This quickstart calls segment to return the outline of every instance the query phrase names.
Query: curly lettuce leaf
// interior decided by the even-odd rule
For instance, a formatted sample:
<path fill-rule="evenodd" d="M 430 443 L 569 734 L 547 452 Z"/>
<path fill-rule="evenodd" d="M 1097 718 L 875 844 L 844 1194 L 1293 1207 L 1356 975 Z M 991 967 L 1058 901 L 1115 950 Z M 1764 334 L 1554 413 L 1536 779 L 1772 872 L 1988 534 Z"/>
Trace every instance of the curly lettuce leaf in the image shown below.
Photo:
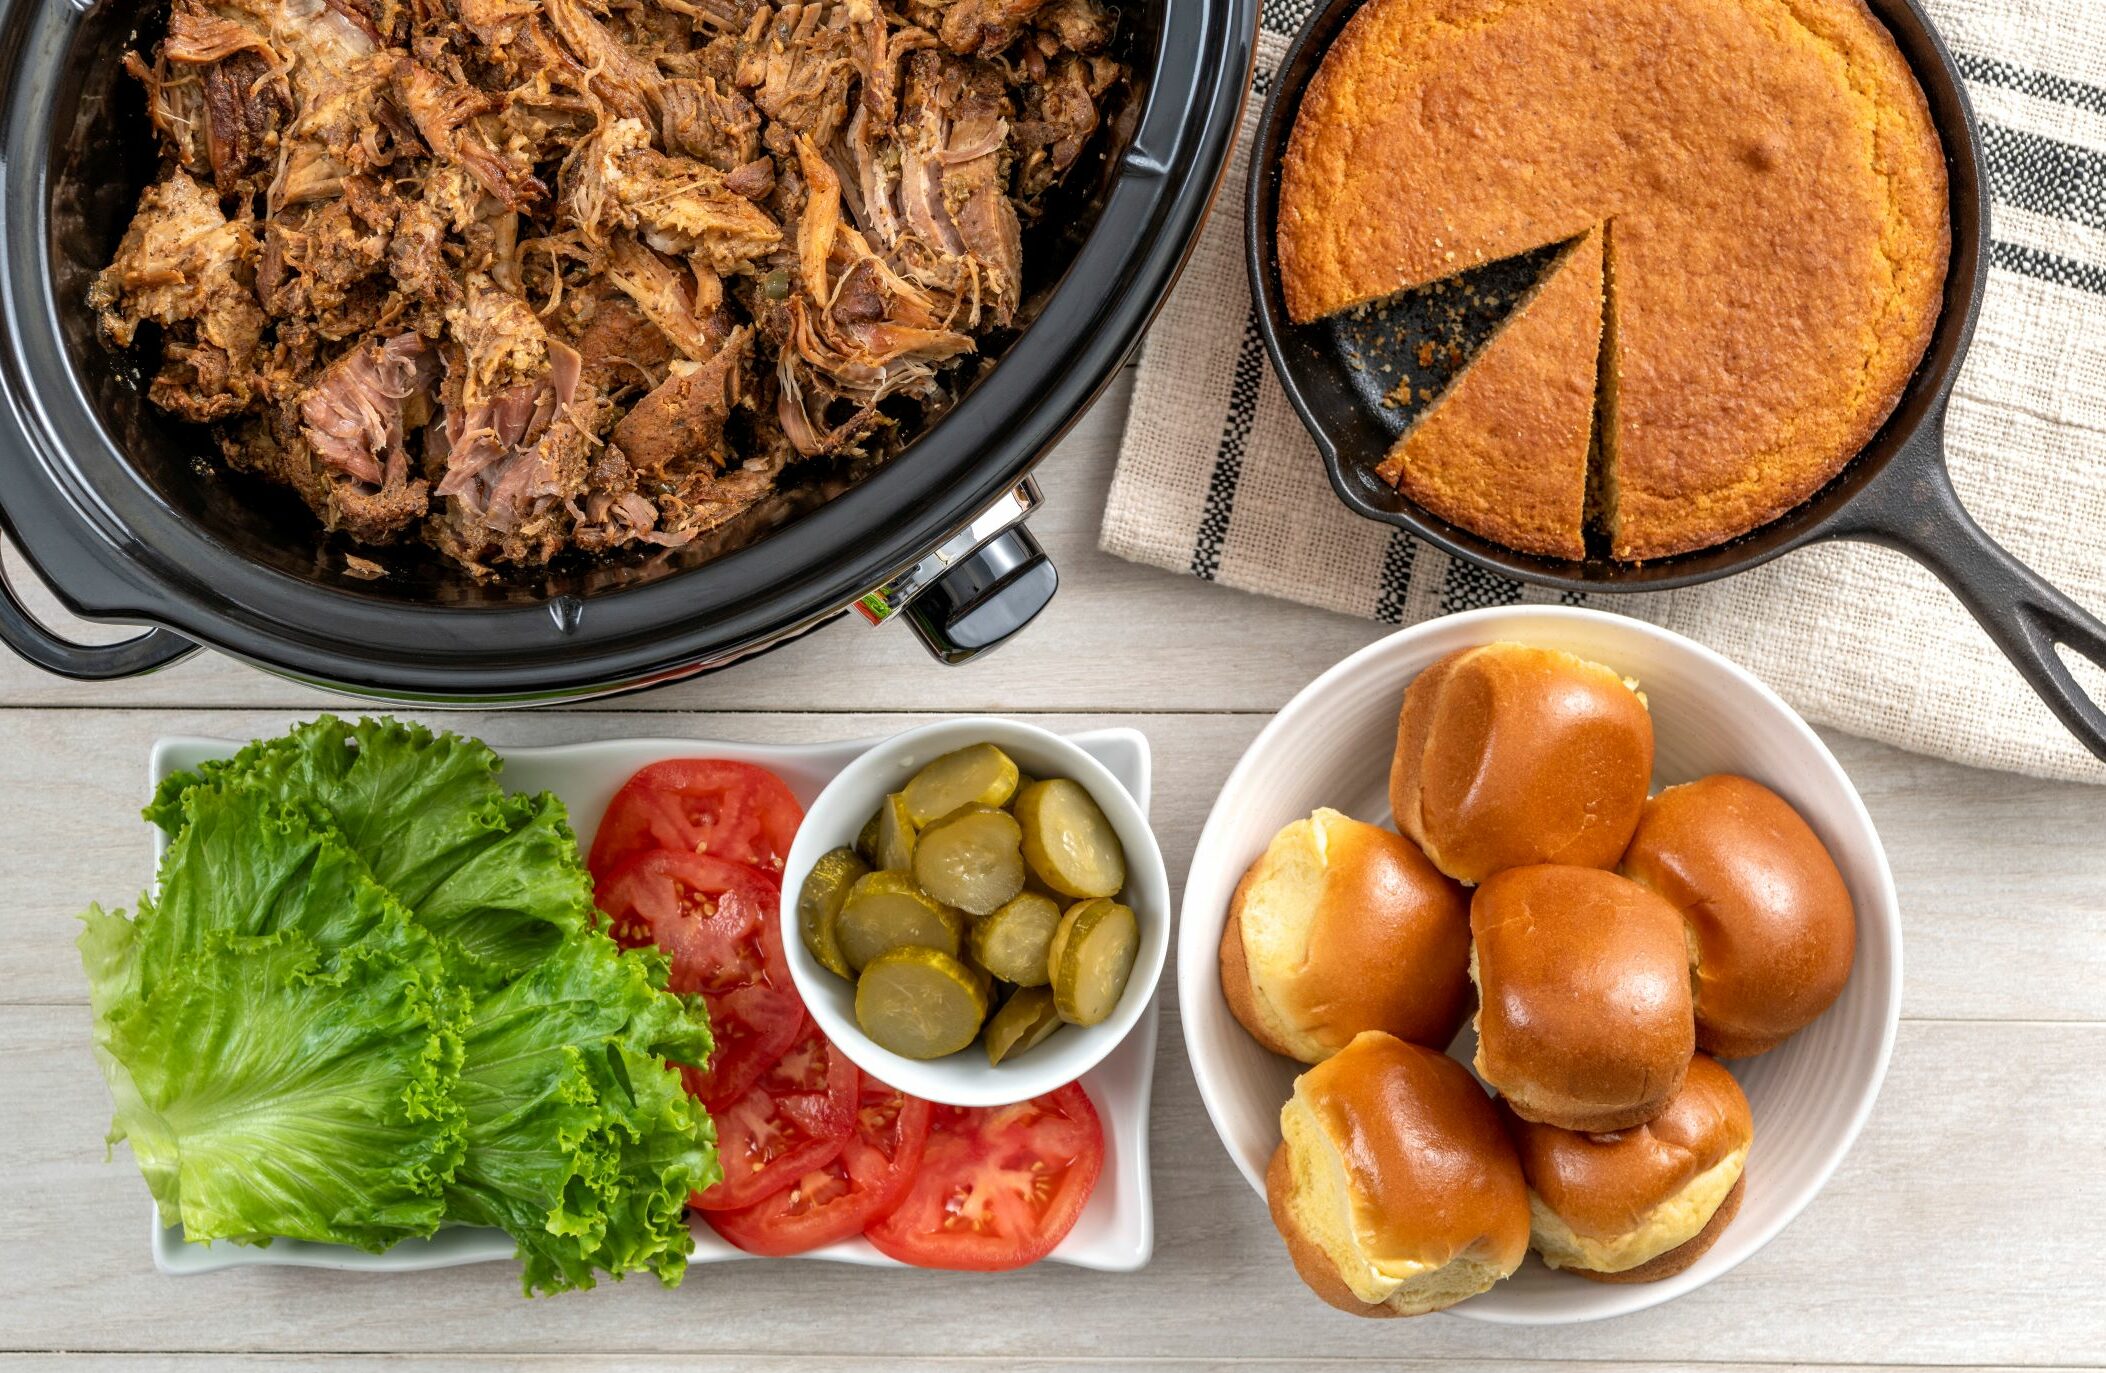
<path fill-rule="evenodd" d="M 436 933 L 457 943 L 472 966 L 497 979 L 517 974 L 554 952 L 565 940 L 598 933 L 601 918 L 593 899 L 593 888 L 563 803 L 552 795 L 506 797 L 507 829 L 471 853 L 412 905 L 419 919 Z"/>
<path fill-rule="evenodd" d="M 701 1001 L 669 994 L 663 954 L 621 951 L 604 935 L 575 837 L 556 797 L 505 795 L 495 754 L 479 743 L 393 721 L 324 718 L 165 782 L 146 814 L 172 835 L 154 893 L 133 919 L 92 907 L 78 940 L 97 1020 L 96 1050 L 119 1108 L 110 1139 L 128 1139 L 162 1211 L 193 1237 L 264 1243 L 274 1233 L 379 1248 L 444 1221 L 499 1226 L 516 1237 L 528 1293 L 592 1286 L 598 1273 L 652 1272 L 669 1286 L 681 1279 L 690 1246 L 684 1203 L 720 1176 L 711 1119 L 685 1092 L 675 1062 L 705 1062 L 713 1046 Z M 421 1049 L 414 1033 L 418 1004 L 430 1013 Z"/>
<path fill-rule="evenodd" d="M 331 957 L 299 932 L 218 936 L 163 973 L 152 990 L 111 1010 L 97 1048 L 123 1070 L 109 1080 L 117 1105 L 109 1139 L 128 1140 L 167 1223 L 181 1222 L 188 1239 L 265 1243 L 278 1236 L 350 1245 L 378 1252 L 405 1237 L 430 1235 L 445 1216 L 444 1185 L 463 1155 L 464 1117 L 456 1097 L 467 997 L 446 978 L 436 941 L 413 925 L 395 921 Z"/>
<path fill-rule="evenodd" d="M 326 955 L 364 938 L 386 920 L 407 921 L 410 914 L 371 878 L 364 863 L 308 809 L 245 785 L 195 792 L 188 804 L 189 823 L 175 836 L 162 860 L 159 891 L 141 900 L 135 920 L 90 908 L 79 943 L 90 980 L 90 1005 L 100 1014 L 129 997 L 150 994 L 159 976 L 202 950 L 214 937 L 263 935 L 286 929 L 305 936 Z"/>
<path fill-rule="evenodd" d="M 722 1179 L 714 1123 L 706 1110 L 688 1094 L 678 1067 L 662 1058 L 646 1058 L 626 1052 L 611 1065 L 627 1088 L 630 1111 L 616 1136 L 620 1143 L 620 1172 L 633 1184 L 608 1197 L 608 1221 L 593 1262 L 614 1275 L 649 1270 L 668 1288 L 679 1285 L 693 1244 L 685 1216 L 689 1197 Z M 531 1293 L 535 1274 L 530 1260 L 522 1277 Z M 696 1134 L 691 1140 L 684 1127 L 692 1119 Z M 696 1145 L 702 1146 L 700 1165 L 696 1165 Z"/>
<path fill-rule="evenodd" d="M 185 797 L 199 786 L 217 787 L 236 777 L 288 797 L 298 796 L 323 808 L 352 847 L 371 860 L 376 879 L 412 901 L 450 866 L 444 857 L 452 848 L 474 844 L 488 826 L 487 807 L 504 795 L 495 778 L 502 761 L 483 743 L 389 718 L 365 718 L 354 723 L 325 714 L 275 738 L 253 742 L 228 759 L 207 761 L 195 771 L 165 778 L 144 815 L 173 836 L 185 824 Z M 435 863 L 440 873 L 419 879 Z"/>
<path fill-rule="evenodd" d="M 567 934 L 597 924 L 591 886 L 561 802 L 552 796 L 506 795 L 496 779 L 502 761 L 482 742 L 387 718 L 345 721 L 325 715 L 276 739 L 250 744 L 236 755 L 166 779 L 144 814 L 174 836 L 187 832 L 214 793 L 248 786 L 315 811 L 365 863 L 373 878 L 414 911 L 436 935 L 459 942 L 468 967 L 487 977 L 506 977 L 545 956 Z"/>
<path fill-rule="evenodd" d="M 687 1197 L 719 1177 L 712 1121 L 688 1095 L 667 1057 L 704 1062 L 712 1044 L 700 1002 L 666 994 L 663 957 L 620 950 L 605 935 L 586 931 L 506 986 L 480 998 L 471 1011 L 459 1095 L 467 1120 L 467 1153 L 447 1192 L 448 1219 L 503 1228 L 517 1239 L 527 1293 L 591 1287 L 596 1268 L 617 1275 L 648 1269 L 671 1286 L 683 1272 L 691 1240 L 682 1214 Z"/>

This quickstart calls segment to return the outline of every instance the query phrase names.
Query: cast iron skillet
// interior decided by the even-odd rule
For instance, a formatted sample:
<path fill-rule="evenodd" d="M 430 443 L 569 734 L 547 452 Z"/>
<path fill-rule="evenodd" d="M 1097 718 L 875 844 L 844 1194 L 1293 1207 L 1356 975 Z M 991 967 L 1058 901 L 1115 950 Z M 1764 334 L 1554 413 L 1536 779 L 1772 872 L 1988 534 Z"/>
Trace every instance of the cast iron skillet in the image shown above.
<path fill-rule="evenodd" d="M 2069 730 L 2095 754 L 2106 759 L 2106 712 L 2088 695 L 2056 652 L 2059 643 L 2106 668 L 2106 626 L 2007 552 L 1977 525 L 1957 499 L 1944 461 L 1944 432 L 1949 394 L 1972 336 L 1982 296 L 1989 220 L 1988 185 L 1977 126 L 1952 58 L 1916 0 L 1866 0 L 1892 32 L 1922 86 L 1946 149 L 1950 183 L 1952 244 L 1943 311 L 1924 358 L 1883 430 L 1828 486 L 1777 520 L 1724 545 L 1639 565 L 1595 558 L 1575 564 L 1516 552 L 1440 520 L 1396 492 L 1372 472 L 1394 438 L 1400 419 L 1376 405 L 1366 374 L 1350 364 L 1335 325 L 1290 323 L 1273 256 L 1279 175 L 1299 98 L 1331 42 L 1362 0 L 1331 0 L 1305 23 L 1277 71 L 1256 135 L 1246 221 L 1248 262 L 1259 327 L 1286 395 L 1314 437 L 1340 500 L 1359 514 L 1404 530 L 1480 567 L 1535 585 L 1592 592 L 1660 591 L 1693 585 L 1747 570 L 1800 546 L 1842 538 L 1894 547 L 1929 568 L 1956 595 Z"/>

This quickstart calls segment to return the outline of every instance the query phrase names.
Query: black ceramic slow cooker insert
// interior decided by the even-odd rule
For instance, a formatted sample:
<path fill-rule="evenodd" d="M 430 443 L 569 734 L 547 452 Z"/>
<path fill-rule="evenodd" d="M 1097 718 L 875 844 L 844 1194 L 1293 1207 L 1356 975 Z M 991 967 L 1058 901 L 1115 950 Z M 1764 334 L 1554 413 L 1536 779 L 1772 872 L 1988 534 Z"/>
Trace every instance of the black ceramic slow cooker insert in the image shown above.
<path fill-rule="evenodd" d="M 480 585 L 434 559 L 407 574 L 361 584 L 316 549 L 311 519 L 205 464 L 209 436 L 151 408 L 135 368 L 103 346 L 84 298 L 156 168 L 141 96 L 119 65 L 123 52 L 165 19 L 155 0 L 0 0 L 0 398 L 0 522 L 71 612 L 92 620 L 151 626 L 148 634 L 115 646 L 69 645 L 35 624 L 0 582 L 0 638 L 22 656 L 67 676 L 109 678 L 154 669 L 204 644 L 278 673 L 377 697 L 438 702 L 531 701 L 623 689 L 723 665 L 810 628 L 853 604 L 880 618 L 902 611 L 939 655 L 958 662 L 1019 628 L 1050 596 L 1057 577 L 1019 521 L 1037 499 L 1026 474 L 1088 406 L 1135 345 L 1182 265 L 1220 180 L 1246 88 L 1256 21 L 1255 0 L 1143 0 L 1120 10 L 1122 53 L 1136 74 L 1129 104 L 1097 178 L 1071 177 L 1074 200 L 1027 252 L 1040 267 L 1029 323 L 962 398 L 890 462 L 814 509 L 785 509 L 776 528 L 710 560 L 677 559 L 615 575 L 585 570 L 532 584 Z"/>

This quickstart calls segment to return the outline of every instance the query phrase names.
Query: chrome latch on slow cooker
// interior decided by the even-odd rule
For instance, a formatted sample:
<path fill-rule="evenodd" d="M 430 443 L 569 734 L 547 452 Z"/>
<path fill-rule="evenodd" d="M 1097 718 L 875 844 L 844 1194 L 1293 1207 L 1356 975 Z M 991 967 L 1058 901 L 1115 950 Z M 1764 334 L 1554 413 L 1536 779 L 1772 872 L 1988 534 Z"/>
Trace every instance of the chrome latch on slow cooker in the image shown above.
<path fill-rule="evenodd" d="M 858 599 L 856 609 L 873 625 L 903 615 L 925 647 L 942 662 L 961 664 L 1001 644 L 1031 621 L 1049 603 L 1058 586 L 1057 569 L 1022 523 L 1043 500 L 1035 483 L 1027 478 L 924 558 Z"/>

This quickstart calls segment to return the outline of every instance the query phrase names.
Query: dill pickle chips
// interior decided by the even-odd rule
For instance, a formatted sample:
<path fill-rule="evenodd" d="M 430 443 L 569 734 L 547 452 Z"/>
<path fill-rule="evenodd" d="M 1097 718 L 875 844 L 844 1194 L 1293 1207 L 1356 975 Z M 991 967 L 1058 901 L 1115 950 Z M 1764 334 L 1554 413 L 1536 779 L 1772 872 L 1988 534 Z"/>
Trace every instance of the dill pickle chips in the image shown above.
<path fill-rule="evenodd" d="M 982 1040 L 992 1065 L 1031 1050 L 1065 1024 L 1092 1025 L 1109 1017 L 1123 996 L 1140 944 L 1135 912 L 1115 899 L 1125 886 L 1126 860 L 1117 834 L 1087 789 L 1071 779 L 1027 777 L 1001 748 L 985 742 L 957 750 L 929 762 L 878 807 L 851 847 L 830 851 L 815 864 L 798 898 L 798 920 L 805 944 L 822 967 L 856 982 L 855 1009 L 859 1027 L 879 1046 L 912 1058 L 941 1057 Z M 996 980 L 1014 987 L 1003 1001 L 996 993 Z"/>
<path fill-rule="evenodd" d="M 852 849 L 840 848 L 823 855 L 814 866 L 803 887 L 798 904 L 799 924 L 806 946 L 821 965 L 840 976 L 852 976 L 852 969 L 838 943 L 837 919 L 855 883 L 870 870 Z"/>

